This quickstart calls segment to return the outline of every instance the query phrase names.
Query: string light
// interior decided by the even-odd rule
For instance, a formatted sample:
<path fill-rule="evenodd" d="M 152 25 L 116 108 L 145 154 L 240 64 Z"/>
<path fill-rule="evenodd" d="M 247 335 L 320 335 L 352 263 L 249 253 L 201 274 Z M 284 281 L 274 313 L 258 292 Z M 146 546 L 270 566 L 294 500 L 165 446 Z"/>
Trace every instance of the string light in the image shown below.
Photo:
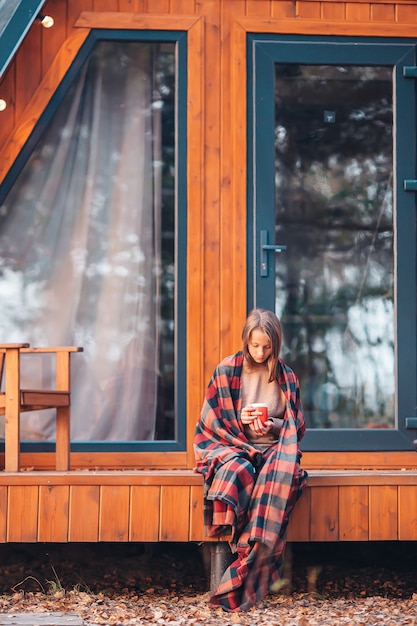
<path fill-rule="evenodd" d="M 52 16 L 46 15 L 40 13 L 37 15 L 37 19 L 39 19 L 43 27 L 47 28 L 51 28 L 54 24 L 54 20 Z"/>
<path fill-rule="evenodd" d="M 7 103 L 5 99 L 0 98 L 0 112 L 4 111 L 7 107 Z"/>

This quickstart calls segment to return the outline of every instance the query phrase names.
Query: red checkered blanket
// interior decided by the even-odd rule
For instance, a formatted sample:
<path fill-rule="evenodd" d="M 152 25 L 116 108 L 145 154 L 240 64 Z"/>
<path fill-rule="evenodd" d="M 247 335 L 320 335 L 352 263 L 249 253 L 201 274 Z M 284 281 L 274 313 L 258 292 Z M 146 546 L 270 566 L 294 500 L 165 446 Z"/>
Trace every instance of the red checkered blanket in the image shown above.
<path fill-rule="evenodd" d="M 208 385 L 200 419 L 196 428 L 194 443 L 196 462 L 195 470 L 203 475 L 205 487 L 204 507 L 206 535 L 223 534 L 225 527 L 232 528 L 231 548 L 236 558 L 224 574 L 219 586 L 212 595 L 210 604 L 230 611 L 247 610 L 268 593 L 272 585 L 280 579 L 286 539 L 286 529 L 291 511 L 307 484 L 307 473 L 300 468 L 301 453 L 298 445 L 305 433 L 298 380 L 293 371 L 280 359 L 278 381 L 286 397 L 286 409 L 278 443 L 274 444 L 263 452 L 253 446 L 246 437 L 239 416 L 241 408 L 241 381 L 243 354 L 239 352 L 222 361 L 216 369 Z"/>

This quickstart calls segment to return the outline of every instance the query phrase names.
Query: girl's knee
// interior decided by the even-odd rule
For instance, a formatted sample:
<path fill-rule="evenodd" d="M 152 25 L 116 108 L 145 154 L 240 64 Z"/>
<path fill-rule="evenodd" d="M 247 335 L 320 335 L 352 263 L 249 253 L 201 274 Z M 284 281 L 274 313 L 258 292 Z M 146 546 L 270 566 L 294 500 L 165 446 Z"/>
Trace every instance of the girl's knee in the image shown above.
<path fill-rule="evenodd" d="M 246 459 L 237 457 L 229 460 L 223 464 L 216 473 L 217 478 L 220 478 L 225 481 L 231 480 L 237 485 L 239 489 L 247 487 L 255 483 L 255 470 L 251 462 Z"/>
<path fill-rule="evenodd" d="M 255 468 L 249 460 L 245 459 L 240 459 L 235 470 L 236 475 L 238 480 L 242 486 L 246 487 L 255 483 Z"/>

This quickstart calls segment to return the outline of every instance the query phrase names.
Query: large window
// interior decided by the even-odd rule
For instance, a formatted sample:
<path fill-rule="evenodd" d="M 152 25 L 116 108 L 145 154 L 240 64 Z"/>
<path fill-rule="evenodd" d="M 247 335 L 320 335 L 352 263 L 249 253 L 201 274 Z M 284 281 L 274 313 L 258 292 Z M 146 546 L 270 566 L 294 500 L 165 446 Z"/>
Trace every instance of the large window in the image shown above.
<path fill-rule="evenodd" d="M 177 345 L 184 345 L 185 207 L 178 190 L 184 175 L 184 140 L 185 91 L 184 87 L 185 35 L 180 33 L 110 33 L 103 39 L 97 34 L 91 36 L 48 110 L 40 121 L 26 151 L 27 162 L 9 176 L 1 202 L 0 223 L 0 336 L 2 341 L 26 341 L 33 345 L 81 345 L 85 351 L 73 358 L 72 434 L 73 449 L 178 449 L 184 449 L 184 407 L 185 368 L 176 369 Z M 22 421 L 22 440 L 46 441 L 54 439 L 54 421 L 30 413 Z M 23 368 L 26 386 L 33 386 L 32 365 L 28 356 Z"/>
<path fill-rule="evenodd" d="M 284 327 L 283 358 L 292 365 L 300 379 L 306 423 L 309 430 L 304 449 L 408 449 L 415 434 L 416 378 L 415 338 L 416 302 L 415 236 L 415 198 L 404 187 L 404 179 L 414 178 L 414 151 L 415 85 L 403 68 L 414 64 L 415 44 L 407 42 L 379 42 L 366 40 L 285 38 L 277 37 L 276 41 L 252 37 L 254 105 L 251 118 L 254 130 L 254 163 L 250 201 L 253 218 L 255 249 L 250 252 L 254 278 L 250 297 L 257 305 L 275 309 Z"/>

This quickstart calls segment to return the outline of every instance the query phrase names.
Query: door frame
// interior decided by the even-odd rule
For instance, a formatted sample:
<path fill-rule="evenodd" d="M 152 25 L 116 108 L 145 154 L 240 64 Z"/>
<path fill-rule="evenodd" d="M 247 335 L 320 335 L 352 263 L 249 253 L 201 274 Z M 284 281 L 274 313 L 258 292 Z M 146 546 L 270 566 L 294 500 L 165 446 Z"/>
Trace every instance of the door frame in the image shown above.
<path fill-rule="evenodd" d="M 267 209 L 274 206 L 274 66 L 276 62 L 297 63 L 330 64 L 379 65 L 393 66 L 394 75 L 394 223 L 395 329 L 395 374 L 396 378 L 395 429 L 309 429 L 301 447 L 307 451 L 388 450 L 410 450 L 417 433 L 416 392 L 417 378 L 416 339 L 416 195 L 405 190 L 405 180 L 414 180 L 416 176 L 415 131 L 416 96 L 414 79 L 404 76 L 404 66 L 416 66 L 416 39 L 404 39 L 321 36 L 248 34 L 247 49 L 248 77 L 247 95 L 248 109 L 248 183 L 247 206 L 248 242 L 247 251 L 248 273 L 248 310 L 256 306 L 274 310 L 274 274 L 260 278 L 260 230 L 274 233 L 274 212 Z M 267 243 L 285 244 L 285 241 Z"/>

